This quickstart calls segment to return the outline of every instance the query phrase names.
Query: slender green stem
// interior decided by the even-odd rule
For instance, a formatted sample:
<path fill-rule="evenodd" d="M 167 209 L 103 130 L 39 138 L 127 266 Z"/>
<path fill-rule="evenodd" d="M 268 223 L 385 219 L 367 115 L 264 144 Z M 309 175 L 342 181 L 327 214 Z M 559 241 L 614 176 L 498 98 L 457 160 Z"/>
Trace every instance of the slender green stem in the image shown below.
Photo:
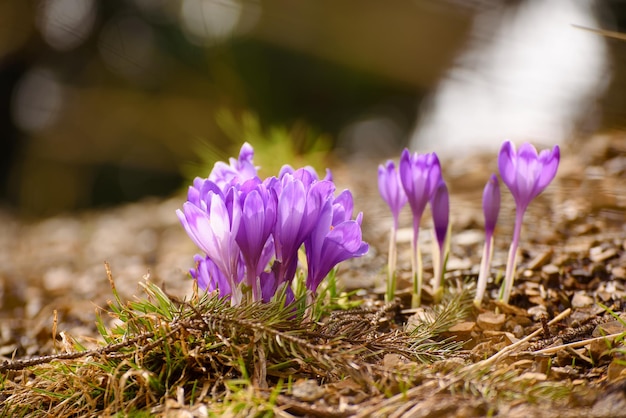
<path fill-rule="evenodd" d="M 511 294 L 517 266 L 517 253 L 525 209 L 517 207 L 516 218 L 513 237 L 510 248 L 507 263 L 504 285 L 504 291 L 500 298 L 503 302 L 508 303 Z"/>

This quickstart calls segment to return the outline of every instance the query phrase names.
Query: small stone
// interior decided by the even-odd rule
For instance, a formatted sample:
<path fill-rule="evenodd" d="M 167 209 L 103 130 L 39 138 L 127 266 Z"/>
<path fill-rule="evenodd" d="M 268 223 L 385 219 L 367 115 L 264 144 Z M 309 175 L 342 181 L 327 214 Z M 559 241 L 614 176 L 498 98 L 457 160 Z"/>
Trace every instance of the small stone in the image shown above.
<path fill-rule="evenodd" d="M 593 337 L 599 337 L 609 335 L 622 333 L 622 332 L 626 331 L 626 326 L 620 321 L 615 320 L 611 321 L 597 325 L 592 334 Z"/>
<path fill-rule="evenodd" d="M 553 254 L 553 250 L 551 248 L 539 254 L 532 259 L 528 265 L 528 269 L 533 270 L 537 270 L 542 267 L 549 263 L 552 258 Z"/>
<path fill-rule="evenodd" d="M 584 347 L 588 347 L 588 355 L 596 362 L 600 361 L 600 359 L 605 358 L 610 355 L 610 346 L 604 338 L 600 340 L 595 340 L 591 341 L 589 345 Z"/>
<path fill-rule="evenodd" d="M 506 320 L 506 316 L 503 314 L 497 314 L 491 311 L 487 311 L 478 315 L 476 323 L 481 329 L 485 330 L 500 331 Z"/>
<path fill-rule="evenodd" d="M 626 366 L 623 361 L 619 361 L 618 359 L 613 359 L 609 365 L 607 371 L 607 375 L 608 381 L 612 383 L 626 379 Z"/>
<path fill-rule="evenodd" d="M 311 402 L 319 399 L 324 396 L 324 390 L 319 386 L 318 382 L 312 379 L 308 379 L 304 380 L 300 380 L 294 383 L 292 390 L 292 395 L 299 400 L 307 402 Z"/>
<path fill-rule="evenodd" d="M 574 327 L 579 326 L 587 322 L 597 315 L 592 309 L 575 309 L 570 316 L 570 325 Z"/>
<path fill-rule="evenodd" d="M 617 256 L 618 254 L 615 248 L 610 248 L 608 249 L 596 254 L 590 254 L 590 258 L 593 262 L 597 263 L 606 261 Z"/>
<path fill-rule="evenodd" d="M 577 291 L 579 292 L 575 292 L 573 298 L 572 296 L 571 304 L 572 308 L 582 308 L 593 305 L 594 301 L 593 297 L 588 296 L 586 292 L 582 291 Z"/>
<path fill-rule="evenodd" d="M 452 333 L 469 333 L 474 330 L 476 323 L 472 321 L 465 321 L 456 324 L 451 327 L 450 327 L 448 331 Z"/>
<path fill-rule="evenodd" d="M 580 269 L 575 269 L 571 271 L 571 275 L 580 281 L 584 282 L 588 282 L 592 277 L 591 273 L 585 270 L 586 269 L 582 269 L 578 268 Z"/>
<path fill-rule="evenodd" d="M 558 278 L 560 274 L 560 268 L 553 264 L 548 264 L 544 266 L 543 266 L 541 270 L 541 273 L 542 277 L 550 282 L 553 282 L 556 278 L 558 281 Z M 550 286 L 553 287 L 555 286 Z"/>
<path fill-rule="evenodd" d="M 516 338 L 520 339 L 524 337 L 524 329 L 521 325 L 517 324 L 518 325 L 515 325 L 512 332 Z"/>
<path fill-rule="evenodd" d="M 547 316 L 547 310 L 545 306 L 543 305 L 537 305 L 530 307 L 528 310 L 528 314 L 532 316 L 532 317 L 535 321 L 539 321 L 542 317 Z"/>
<path fill-rule="evenodd" d="M 400 355 L 395 353 L 389 353 L 384 356 L 383 361 L 383 366 L 387 369 L 397 369 L 401 364 L 406 363 Z"/>
<path fill-rule="evenodd" d="M 626 268 L 619 266 L 621 267 L 616 267 L 611 270 L 611 274 L 612 274 L 614 279 L 618 279 L 625 280 L 626 278 Z"/>
<path fill-rule="evenodd" d="M 536 356 L 533 362 L 533 371 L 540 373 L 547 374 L 551 366 L 551 362 L 548 356 Z"/>

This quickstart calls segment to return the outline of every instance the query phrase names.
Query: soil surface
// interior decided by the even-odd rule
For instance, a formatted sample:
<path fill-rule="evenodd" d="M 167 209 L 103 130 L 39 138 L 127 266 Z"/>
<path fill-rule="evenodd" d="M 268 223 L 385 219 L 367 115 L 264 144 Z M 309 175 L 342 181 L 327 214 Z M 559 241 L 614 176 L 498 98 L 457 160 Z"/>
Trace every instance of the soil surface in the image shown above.
<path fill-rule="evenodd" d="M 593 388 L 549 406 L 513 398 L 496 409 L 497 416 L 582 416 L 607 417 L 626 416 L 626 349 L 619 337 L 610 351 L 605 342 L 593 343 L 592 338 L 622 333 L 626 327 L 598 305 L 598 301 L 623 316 L 626 292 L 626 134 L 614 133 L 576 142 L 562 148 L 562 160 L 554 183 L 528 207 L 521 239 L 521 257 L 510 306 L 486 304 L 450 330 L 451 335 L 465 342 L 465 363 L 484 359 L 536 330 L 543 329 L 524 352 L 534 352 L 506 365 L 523 371 L 524 383 L 569 379 L 573 386 Z M 52 330 L 56 315 L 56 329 L 76 336 L 96 338 L 95 311 L 112 297 L 103 262 L 109 262 L 122 300 L 143 293 L 138 284 L 146 274 L 170 294 L 181 298 L 192 294 L 192 282 L 186 274 L 196 249 L 181 227 L 174 211 L 184 203 L 184 195 L 165 200 L 150 200 L 100 211 L 85 212 L 35 221 L 23 221 L 7 212 L 0 212 L 0 361 L 54 353 Z M 481 203 L 483 188 L 490 174 L 497 171 L 497 155 L 470 156 L 441 162 L 451 194 L 452 242 L 446 282 L 452 286 L 477 276 L 484 239 Z M 383 295 L 391 214 L 377 192 L 376 166 L 384 161 L 354 161 L 332 167 L 338 189 L 351 188 L 357 210 L 364 212 L 364 237 L 372 247 L 366 256 L 343 264 L 339 276 L 346 289 L 364 289 L 363 294 Z M 483 397 L 440 392 L 434 397 L 415 395 L 421 386 L 417 385 L 407 393 L 411 406 L 398 408 L 396 416 L 480 416 L 493 411 Z M 503 184 L 503 197 L 492 267 L 493 278 L 503 274 L 513 227 L 515 204 Z M 410 272 L 409 252 L 410 220 L 408 208 L 402 214 L 399 236 L 399 296 L 406 306 Z M 430 215 L 424 215 L 422 242 L 427 282 L 433 269 L 430 259 Z M 363 398 L 364 409 L 344 409 L 344 415 L 376 415 L 377 405 Z M 565 319 L 549 326 L 548 322 L 565 310 L 572 309 Z M 313 409 L 292 407 L 291 414 L 314 415 Z M 487 292 L 494 301 L 499 286 L 490 281 Z M 578 342 L 582 344 L 550 352 L 548 348 Z M 380 406 L 395 407 L 391 399 L 379 398 Z M 427 284 L 424 304 L 430 304 Z"/>

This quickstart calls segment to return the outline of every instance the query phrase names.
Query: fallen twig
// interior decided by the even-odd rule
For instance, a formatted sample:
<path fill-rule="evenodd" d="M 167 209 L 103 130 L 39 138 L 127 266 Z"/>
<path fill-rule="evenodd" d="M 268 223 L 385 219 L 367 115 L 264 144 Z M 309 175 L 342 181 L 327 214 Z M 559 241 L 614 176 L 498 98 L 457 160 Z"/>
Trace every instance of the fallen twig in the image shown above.
<path fill-rule="evenodd" d="M 581 347 L 596 341 L 608 340 L 612 340 L 626 335 L 626 331 L 621 333 L 618 333 L 584 340 L 556 346 L 547 348 L 541 350 L 530 352 L 530 354 L 537 355 L 553 354 L 559 351 L 569 348 L 576 348 Z"/>

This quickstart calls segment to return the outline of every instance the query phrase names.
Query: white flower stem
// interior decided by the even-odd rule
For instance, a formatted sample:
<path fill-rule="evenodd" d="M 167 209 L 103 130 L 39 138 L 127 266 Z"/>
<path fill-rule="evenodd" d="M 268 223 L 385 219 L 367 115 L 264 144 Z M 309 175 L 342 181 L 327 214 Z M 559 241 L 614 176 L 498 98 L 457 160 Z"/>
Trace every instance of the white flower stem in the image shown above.
<path fill-rule="evenodd" d="M 421 215 L 419 216 L 414 216 L 413 223 L 413 229 L 412 252 L 411 256 L 412 272 L 413 284 L 412 303 L 412 307 L 415 308 L 419 307 L 421 303 L 421 295 L 423 279 L 423 272 L 422 261 L 419 246 L 419 231 Z"/>
<path fill-rule="evenodd" d="M 388 278 L 387 283 L 386 302 L 390 303 L 394 300 L 395 296 L 396 286 L 397 286 L 396 282 L 397 276 L 396 272 L 397 256 L 397 221 L 394 221 L 394 224 L 391 229 L 390 234 L 389 242 L 388 263 Z"/>
<path fill-rule="evenodd" d="M 504 290 L 500 298 L 504 303 L 508 303 L 511 294 L 517 266 L 517 253 L 525 209 L 517 208 L 513 238 L 511 244 L 508 257 L 504 285 Z"/>
<path fill-rule="evenodd" d="M 484 245 L 480 268 L 477 285 L 476 293 L 474 301 L 474 306 L 480 307 L 483 299 L 486 288 L 487 280 L 490 274 L 490 267 L 492 258 L 493 250 L 493 246 L 494 238 L 492 233 L 490 236 L 486 237 L 485 245 Z"/>

